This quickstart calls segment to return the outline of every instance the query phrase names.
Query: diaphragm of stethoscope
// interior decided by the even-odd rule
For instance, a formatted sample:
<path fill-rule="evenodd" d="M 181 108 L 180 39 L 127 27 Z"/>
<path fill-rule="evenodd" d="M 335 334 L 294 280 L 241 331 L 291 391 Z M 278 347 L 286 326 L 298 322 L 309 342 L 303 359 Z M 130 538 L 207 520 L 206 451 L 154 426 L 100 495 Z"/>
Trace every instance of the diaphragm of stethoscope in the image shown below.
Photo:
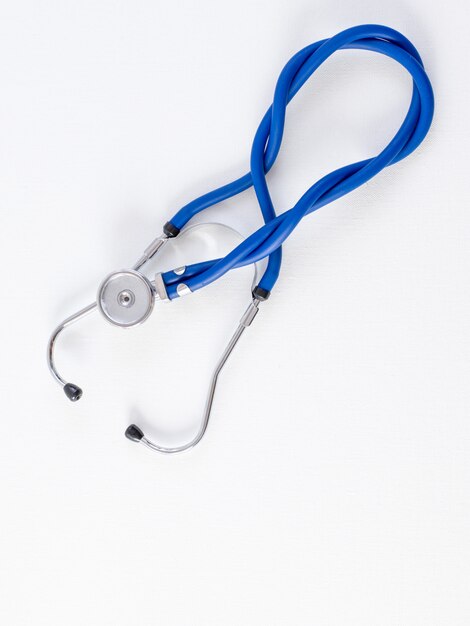
<path fill-rule="evenodd" d="M 99 310 L 107 321 L 114 325 L 125 328 L 131 327 L 142 323 L 147 319 L 153 310 L 154 302 L 154 295 L 151 283 L 144 275 L 132 270 L 124 270 L 110 274 L 105 279 L 98 289 L 97 302 Z"/>

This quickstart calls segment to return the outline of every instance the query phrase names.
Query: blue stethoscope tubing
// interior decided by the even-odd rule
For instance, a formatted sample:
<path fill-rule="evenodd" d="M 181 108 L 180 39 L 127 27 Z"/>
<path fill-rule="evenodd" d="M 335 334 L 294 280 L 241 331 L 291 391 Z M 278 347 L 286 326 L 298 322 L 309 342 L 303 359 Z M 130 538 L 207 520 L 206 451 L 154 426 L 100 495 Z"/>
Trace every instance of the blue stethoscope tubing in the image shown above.
<path fill-rule="evenodd" d="M 180 230 L 200 211 L 240 193 L 253 185 L 265 224 L 223 258 L 198 263 L 187 267 L 184 275 L 184 283 L 192 292 L 205 287 L 232 269 L 248 265 L 269 256 L 267 266 L 257 287 L 269 295 L 278 278 L 282 261 L 281 245 L 305 216 L 361 186 L 386 167 L 404 159 L 418 147 L 425 137 L 432 122 L 434 103 L 432 87 L 418 52 L 411 42 L 396 30 L 380 25 L 362 25 L 347 29 L 332 37 L 309 45 L 293 56 L 283 68 L 276 85 L 273 101 L 256 131 L 251 150 L 250 172 L 232 182 L 201 196 L 182 207 L 168 223 Z M 358 49 L 379 52 L 397 61 L 409 72 L 413 80 L 413 88 L 410 106 L 403 122 L 393 139 L 377 156 L 344 166 L 326 175 L 309 188 L 291 209 L 277 215 L 267 186 L 266 175 L 274 164 L 281 146 L 287 105 L 320 65 L 339 49 Z M 171 271 L 162 274 L 170 300 L 178 297 L 177 288 L 183 278 Z"/>

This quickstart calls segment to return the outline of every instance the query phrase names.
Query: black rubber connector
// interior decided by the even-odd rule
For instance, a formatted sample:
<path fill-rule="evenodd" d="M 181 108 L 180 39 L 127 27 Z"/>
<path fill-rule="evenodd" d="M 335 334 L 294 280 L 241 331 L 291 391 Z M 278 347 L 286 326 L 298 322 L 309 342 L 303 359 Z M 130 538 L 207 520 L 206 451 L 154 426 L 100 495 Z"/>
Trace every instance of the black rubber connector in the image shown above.
<path fill-rule="evenodd" d="M 271 292 L 258 286 L 256 286 L 253 290 L 253 295 L 256 299 L 260 301 L 264 301 L 268 299 L 270 296 Z"/>
<path fill-rule="evenodd" d="M 78 401 L 82 396 L 83 392 L 81 388 L 71 383 L 68 383 L 64 385 L 63 389 L 65 394 L 68 398 L 70 401 L 74 402 Z"/>
<path fill-rule="evenodd" d="M 170 222 L 168 222 L 164 225 L 163 230 L 164 234 L 169 238 L 173 238 L 177 236 L 180 232 L 180 229 L 175 226 Z"/>
<path fill-rule="evenodd" d="M 134 424 L 132 424 L 126 429 L 125 434 L 125 436 L 130 440 L 136 442 L 140 442 L 141 440 L 144 436 L 144 434 L 141 429 Z"/>

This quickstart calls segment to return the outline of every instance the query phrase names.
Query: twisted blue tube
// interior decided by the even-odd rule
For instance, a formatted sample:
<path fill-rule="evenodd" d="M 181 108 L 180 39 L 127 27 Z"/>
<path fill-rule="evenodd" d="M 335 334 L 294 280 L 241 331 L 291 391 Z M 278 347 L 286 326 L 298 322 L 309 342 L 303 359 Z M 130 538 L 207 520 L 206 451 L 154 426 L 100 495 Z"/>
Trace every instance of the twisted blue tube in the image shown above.
<path fill-rule="evenodd" d="M 195 199 L 180 209 L 171 220 L 171 224 L 181 230 L 196 214 L 253 186 L 265 224 L 224 257 L 188 266 L 183 276 L 168 272 L 162 274 L 170 299 L 178 297 L 177 286 L 184 282 L 193 292 L 213 282 L 230 270 L 250 264 L 269 256 L 267 267 L 258 286 L 267 292 L 271 291 L 279 275 L 282 260 L 281 245 L 305 216 L 352 191 L 369 180 L 384 168 L 403 159 L 414 151 L 424 139 L 431 124 L 434 107 L 433 91 L 417 50 L 408 39 L 393 29 L 378 25 L 363 25 L 350 28 L 332 37 L 307 46 L 292 57 L 282 70 L 276 85 L 273 102 L 261 121 L 253 140 L 250 162 L 250 172 L 234 181 Z M 391 141 L 377 156 L 344 166 L 326 175 L 309 188 L 291 209 L 277 216 L 268 188 L 266 176 L 276 160 L 282 141 L 287 105 L 317 68 L 338 49 L 359 49 L 377 52 L 390 57 L 402 65 L 410 74 L 414 82 L 410 105 L 404 121 Z"/>

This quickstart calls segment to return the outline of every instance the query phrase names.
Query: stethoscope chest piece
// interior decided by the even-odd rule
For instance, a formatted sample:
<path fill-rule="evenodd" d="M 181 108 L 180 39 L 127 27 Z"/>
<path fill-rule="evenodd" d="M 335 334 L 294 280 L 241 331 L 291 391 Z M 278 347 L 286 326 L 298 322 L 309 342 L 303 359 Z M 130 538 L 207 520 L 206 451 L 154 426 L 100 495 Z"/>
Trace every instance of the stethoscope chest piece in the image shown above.
<path fill-rule="evenodd" d="M 154 304 L 154 290 L 149 280 L 141 274 L 133 270 L 123 270 L 111 274 L 104 279 L 99 288 L 97 298 L 98 309 L 107 321 L 116 326 L 127 328 L 140 324 L 146 320 L 152 312 Z"/>

